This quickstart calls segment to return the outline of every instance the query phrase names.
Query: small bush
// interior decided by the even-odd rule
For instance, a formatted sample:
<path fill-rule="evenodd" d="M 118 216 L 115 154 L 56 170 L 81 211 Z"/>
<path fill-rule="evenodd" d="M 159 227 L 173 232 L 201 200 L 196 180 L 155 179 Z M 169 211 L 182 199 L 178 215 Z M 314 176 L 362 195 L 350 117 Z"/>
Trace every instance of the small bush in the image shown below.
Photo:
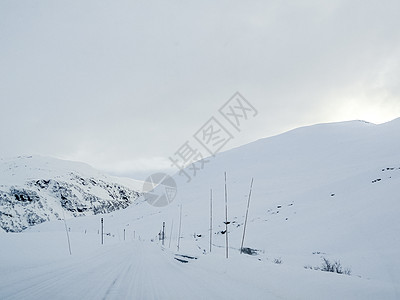
<path fill-rule="evenodd" d="M 310 265 L 305 265 L 304 268 L 307 269 L 313 270 L 312 269 L 314 268 Z"/>
<path fill-rule="evenodd" d="M 256 253 L 260 250 L 258 250 L 246 247 L 242 247 L 244 248 L 241 248 L 241 252 L 248 255 L 256 255 L 259 253 Z"/>
<path fill-rule="evenodd" d="M 320 270 L 328 272 L 334 272 L 334 273 L 350 275 L 351 274 L 351 270 L 349 268 L 343 269 L 343 268 L 340 261 L 334 261 L 333 263 L 324 257 L 322 257 L 323 262 L 321 267 Z"/>
<path fill-rule="evenodd" d="M 275 264 L 282 264 L 282 262 L 281 258 L 275 258 L 274 261 Z"/>

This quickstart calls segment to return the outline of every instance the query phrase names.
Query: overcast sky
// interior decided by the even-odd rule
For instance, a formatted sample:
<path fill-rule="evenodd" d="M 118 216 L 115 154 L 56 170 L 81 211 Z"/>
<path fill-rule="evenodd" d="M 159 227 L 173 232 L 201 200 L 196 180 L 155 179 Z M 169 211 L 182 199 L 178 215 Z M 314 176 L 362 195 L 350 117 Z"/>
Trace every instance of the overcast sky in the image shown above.
<path fill-rule="evenodd" d="M 380 124 L 400 116 L 400 1 L 319 1 L 100 1 L 26 1 L 0 0 L 0 156 L 40 154 L 86 162 L 101 170 L 123 175 L 144 173 L 170 166 L 169 158 L 187 141 L 196 145 L 192 135 L 213 116 L 224 122 L 217 110 L 238 90 L 258 111 L 258 115 L 246 121 L 239 132 L 223 123 L 234 137 L 224 149 L 238 146 L 297 127 L 316 123 L 360 119 Z"/>

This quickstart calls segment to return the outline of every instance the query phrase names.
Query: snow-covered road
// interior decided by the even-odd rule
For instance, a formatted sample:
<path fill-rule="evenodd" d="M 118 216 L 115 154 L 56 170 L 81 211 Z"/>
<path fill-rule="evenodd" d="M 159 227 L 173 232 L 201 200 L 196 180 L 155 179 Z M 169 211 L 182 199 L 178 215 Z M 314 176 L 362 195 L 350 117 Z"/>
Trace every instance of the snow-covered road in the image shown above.
<path fill-rule="evenodd" d="M 293 267 L 286 264 L 275 264 L 262 256 L 253 256 L 242 255 L 232 249 L 229 260 L 225 258 L 223 249 L 215 248 L 212 254 L 200 254 L 196 260 L 188 259 L 189 263 L 182 263 L 174 259 L 175 253 L 155 242 L 139 240 L 119 241 L 115 238 L 108 238 L 105 245 L 96 244 L 98 235 L 91 236 L 83 234 L 81 241 L 78 234 L 74 234 L 73 255 L 69 256 L 60 232 L 29 232 L 21 234 L 0 236 L 0 299 L 145 299 L 324 299 L 397 299 L 398 289 L 393 283 L 336 274 Z M 191 255 L 193 251 L 188 250 L 181 253 Z"/>
<path fill-rule="evenodd" d="M 149 243 L 136 241 L 131 243 L 107 246 L 96 251 L 92 254 L 79 257 L 72 257 L 56 263 L 10 271 L 2 279 L 0 286 L 2 299 L 221 299 L 233 296 L 238 299 L 244 299 L 250 295 L 257 298 L 268 296 L 262 291 L 253 290 L 251 286 L 246 287 L 241 284 L 236 284 L 223 273 L 210 275 L 206 270 L 191 263 L 184 264 L 175 260 L 172 253 L 161 250 L 159 246 Z M 269 299 L 278 298 L 270 295 Z"/>

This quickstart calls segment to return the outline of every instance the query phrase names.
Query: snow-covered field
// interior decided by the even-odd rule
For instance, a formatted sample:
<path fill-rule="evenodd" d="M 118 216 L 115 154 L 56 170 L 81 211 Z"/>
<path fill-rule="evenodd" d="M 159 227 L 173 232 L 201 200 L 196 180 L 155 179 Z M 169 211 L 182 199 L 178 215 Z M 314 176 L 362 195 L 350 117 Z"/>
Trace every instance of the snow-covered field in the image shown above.
<path fill-rule="evenodd" d="M 174 176 L 178 186 L 178 195 L 174 202 L 163 208 L 152 207 L 140 197 L 130 207 L 107 214 L 66 219 L 73 255 L 69 254 L 67 238 L 63 221 L 51 221 L 29 228 L 21 233 L 0 233 L 0 299 L 400 299 L 400 223 L 399 219 L 400 171 L 400 118 L 389 123 L 376 125 L 359 121 L 318 125 L 297 129 L 278 136 L 261 140 L 216 156 L 200 170 L 190 183 L 185 183 L 186 177 Z M 257 250 L 257 255 L 239 254 L 250 182 L 253 176 L 254 182 L 244 246 Z M 229 229 L 229 258 L 225 259 L 224 208 L 224 171 L 227 171 Z M 350 270 L 350 275 L 320 271 L 323 259 L 340 262 L 344 270 Z M 213 211 L 212 252 L 209 251 L 210 188 L 213 188 Z M 180 206 L 183 212 L 180 245 L 177 251 Z M 166 225 L 164 247 L 157 237 L 164 221 Z M 104 218 L 104 246 L 100 242 L 100 218 Z M 183 264 L 175 257 L 188 262 Z"/>

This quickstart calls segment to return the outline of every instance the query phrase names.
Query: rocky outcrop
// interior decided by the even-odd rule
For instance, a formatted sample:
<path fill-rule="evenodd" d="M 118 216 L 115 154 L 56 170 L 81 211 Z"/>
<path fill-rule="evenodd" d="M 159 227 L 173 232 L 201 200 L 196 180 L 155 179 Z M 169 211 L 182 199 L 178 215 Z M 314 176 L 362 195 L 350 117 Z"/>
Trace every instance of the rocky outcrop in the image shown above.
<path fill-rule="evenodd" d="M 63 212 L 66 216 L 75 217 L 104 213 L 108 213 L 120 209 L 125 209 L 139 196 L 138 192 L 114 182 L 110 182 L 100 179 L 92 177 L 88 178 L 72 172 L 63 178 L 49 178 L 25 181 L 25 184 L 16 186 L 0 186 L 0 227 L 9 232 L 19 232 L 31 226 L 42 223 L 46 221 L 61 219 Z"/>

